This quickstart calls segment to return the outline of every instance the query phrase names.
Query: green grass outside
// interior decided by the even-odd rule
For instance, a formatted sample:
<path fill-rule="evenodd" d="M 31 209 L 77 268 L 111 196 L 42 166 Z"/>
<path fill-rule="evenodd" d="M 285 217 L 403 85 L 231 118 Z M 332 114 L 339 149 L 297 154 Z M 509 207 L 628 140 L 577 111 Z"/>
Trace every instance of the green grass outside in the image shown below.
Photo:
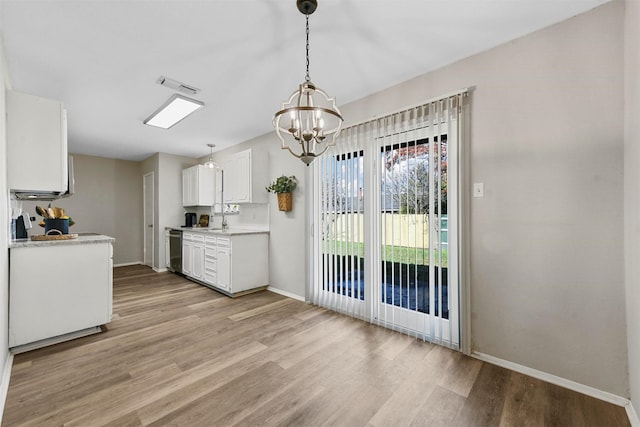
<path fill-rule="evenodd" d="M 430 250 L 421 248 L 397 246 L 390 246 L 383 246 L 382 260 L 390 262 L 406 264 L 429 265 Z M 323 244 L 323 252 L 339 255 L 354 255 L 360 257 L 364 257 L 364 243 L 331 242 L 325 241 Z M 444 248 L 441 252 L 442 256 L 442 263 L 443 267 L 448 267 L 448 250 Z M 435 261 L 438 265 L 438 254 L 434 253 Z"/>

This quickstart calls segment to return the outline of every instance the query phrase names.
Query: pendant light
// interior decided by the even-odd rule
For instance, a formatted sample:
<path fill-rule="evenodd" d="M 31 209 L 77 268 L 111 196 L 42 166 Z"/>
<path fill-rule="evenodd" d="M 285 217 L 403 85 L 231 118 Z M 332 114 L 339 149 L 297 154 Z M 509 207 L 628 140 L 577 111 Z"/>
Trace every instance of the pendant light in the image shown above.
<path fill-rule="evenodd" d="M 218 166 L 213 160 L 213 156 L 212 158 L 213 153 L 213 149 L 215 146 L 215 144 L 207 144 L 208 147 L 210 147 L 210 155 L 207 161 L 207 162 L 204 163 L 204 166 L 209 168 L 211 169 L 218 168 Z"/>
<path fill-rule="evenodd" d="M 331 146 L 335 145 L 335 141 L 341 130 L 343 119 L 334 99 L 329 97 L 325 92 L 311 82 L 309 72 L 309 17 L 317 8 L 317 0 L 296 0 L 297 8 L 306 18 L 306 73 L 305 80 L 274 115 L 273 122 L 277 135 L 282 143 L 281 148 L 285 149 L 308 165 L 317 157 L 324 153 Z"/>

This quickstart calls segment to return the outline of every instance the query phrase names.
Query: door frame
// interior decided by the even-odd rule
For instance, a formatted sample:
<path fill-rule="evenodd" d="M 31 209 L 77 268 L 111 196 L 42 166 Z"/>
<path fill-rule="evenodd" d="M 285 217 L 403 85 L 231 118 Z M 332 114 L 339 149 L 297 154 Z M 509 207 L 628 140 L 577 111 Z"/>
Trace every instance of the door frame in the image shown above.
<path fill-rule="evenodd" d="M 154 221 L 155 209 L 155 174 L 153 171 L 143 175 L 143 217 L 142 221 L 143 225 L 143 265 L 146 265 L 152 268 L 155 268 L 154 264 L 155 262 L 155 221 L 152 222 L 151 233 L 150 264 L 147 261 L 148 248 L 147 247 L 147 229 L 149 228 L 147 224 L 147 198 L 149 189 L 146 181 L 149 176 L 151 179 L 150 184 L 151 208 L 151 215 Z"/>

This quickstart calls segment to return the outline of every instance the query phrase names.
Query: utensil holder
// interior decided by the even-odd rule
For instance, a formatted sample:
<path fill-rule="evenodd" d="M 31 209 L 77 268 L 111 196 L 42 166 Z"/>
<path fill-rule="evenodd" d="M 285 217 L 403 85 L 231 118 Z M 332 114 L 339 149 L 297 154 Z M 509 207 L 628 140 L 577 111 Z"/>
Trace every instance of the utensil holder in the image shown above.
<path fill-rule="evenodd" d="M 66 235 L 64 234 L 69 234 L 69 219 L 45 219 L 45 234 L 50 234 L 49 231 L 57 231 L 61 234 Z"/>

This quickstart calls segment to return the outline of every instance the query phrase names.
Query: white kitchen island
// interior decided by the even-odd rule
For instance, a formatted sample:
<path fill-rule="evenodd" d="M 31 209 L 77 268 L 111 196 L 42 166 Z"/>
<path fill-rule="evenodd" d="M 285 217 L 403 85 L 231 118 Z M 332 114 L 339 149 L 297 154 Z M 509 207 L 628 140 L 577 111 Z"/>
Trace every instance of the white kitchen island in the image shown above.
<path fill-rule="evenodd" d="M 101 331 L 99 326 L 110 322 L 112 314 L 112 259 L 114 238 L 100 235 L 80 236 L 72 240 L 50 241 L 13 241 L 10 246 L 9 307 L 9 347 L 15 352 L 25 351 Z"/>

